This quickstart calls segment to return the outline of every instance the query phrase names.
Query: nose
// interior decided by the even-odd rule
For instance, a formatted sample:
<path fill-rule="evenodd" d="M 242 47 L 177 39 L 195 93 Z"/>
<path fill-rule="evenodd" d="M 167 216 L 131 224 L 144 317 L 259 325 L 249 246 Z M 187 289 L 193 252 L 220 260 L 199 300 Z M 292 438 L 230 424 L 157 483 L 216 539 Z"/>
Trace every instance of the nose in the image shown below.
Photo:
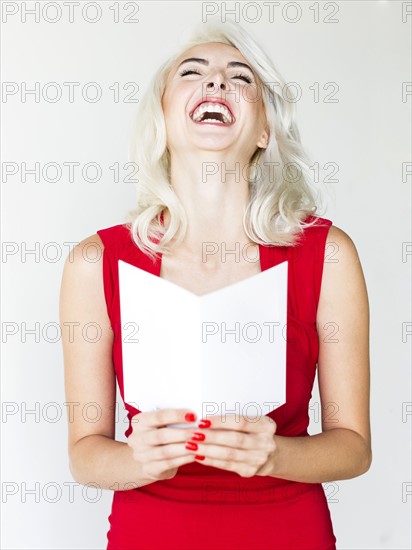
<path fill-rule="evenodd" d="M 226 88 L 226 86 L 224 82 L 222 82 L 221 81 L 220 86 L 217 82 L 211 81 L 207 83 L 207 89 L 213 92 L 219 88 L 223 90 L 227 89 Z"/>
<path fill-rule="evenodd" d="M 225 78 L 221 72 L 216 71 L 214 75 L 209 78 L 212 78 L 208 81 L 206 86 L 208 91 L 212 92 L 213 93 L 219 89 L 223 90 L 227 90 L 228 88 L 227 81 L 226 83 Z"/>

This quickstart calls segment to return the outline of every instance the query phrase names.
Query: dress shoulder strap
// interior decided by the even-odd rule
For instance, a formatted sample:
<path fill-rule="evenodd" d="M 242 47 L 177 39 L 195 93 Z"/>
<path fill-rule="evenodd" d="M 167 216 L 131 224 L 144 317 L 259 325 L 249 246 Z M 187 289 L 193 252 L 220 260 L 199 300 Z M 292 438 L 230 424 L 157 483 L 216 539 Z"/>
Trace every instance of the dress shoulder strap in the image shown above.
<path fill-rule="evenodd" d="M 313 269 L 313 281 L 314 305 L 317 311 L 320 294 L 325 257 L 325 252 L 326 242 L 329 230 L 332 224 L 331 220 L 320 217 L 316 218 L 316 224 L 306 229 L 304 233 L 306 238 L 302 242 L 301 246 L 306 248 L 306 257 Z"/>
<path fill-rule="evenodd" d="M 329 230 L 332 224 L 331 220 L 319 217 L 316 220 L 316 224 L 311 227 L 305 229 L 303 238 L 300 245 L 302 249 L 302 268 L 307 271 L 307 275 L 303 281 L 303 287 L 308 298 L 310 297 L 310 308 L 314 317 L 316 317 L 320 295 L 325 257 L 325 250 L 326 242 Z M 309 277 L 309 273 L 312 273 L 312 277 Z"/>
<path fill-rule="evenodd" d="M 98 230 L 97 232 L 103 244 L 103 278 L 104 290 L 108 315 L 112 323 L 112 328 L 115 321 L 113 315 L 113 304 L 116 288 L 118 284 L 118 259 L 122 257 L 126 238 L 126 227 L 122 223 L 114 226 Z"/>
<path fill-rule="evenodd" d="M 288 293 L 291 309 L 301 320 L 312 322 L 316 319 L 316 315 L 320 294 L 325 254 L 325 246 L 329 229 L 332 224 L 331 220 L 319 217 L 310 216 L 304 221 L 309 222 L 316 221 L 315 225 L 305 228 L 294 246 L 269 246 L 264 252 L 265 268 L 271 267 L 284 261 L 288 261 Z"/>
<path fill-rule="evenodd" d="M 119 281 L 118 268 L 118 260 L 122 260 L 141 269 L 151 273 L 156 274 L 159 267 L 158 261 L 152 259 L 140 250 L 132 238 L 130 227 L 128 224 L 119 224 L 111 227 L 98 230 L 97 233 L 101 239 L 104 247 L 103 252 L 103 268 L 104 288 L 108 313 L 113 325 L 117 321 L 119 316 L 118 307 Z"/>

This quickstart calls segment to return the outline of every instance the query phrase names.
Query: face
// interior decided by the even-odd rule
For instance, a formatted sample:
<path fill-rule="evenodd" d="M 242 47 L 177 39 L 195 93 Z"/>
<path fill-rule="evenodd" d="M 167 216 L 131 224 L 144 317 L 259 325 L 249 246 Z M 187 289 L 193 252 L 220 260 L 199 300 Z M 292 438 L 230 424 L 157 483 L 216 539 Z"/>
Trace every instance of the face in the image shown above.
<path fill-rule="evenodd" d="M 191 48 L 181 55 L 170 71 L 162 101 L 167 131 L 167 141 L 170 152 L 194 149 L 208 151 L 232 151 L 237 158 L 245 158 L 249 160 L 258 147 L 266 147 L 268 138 L 260 82 L 249 64 L 236 48 L 222 43 L 206 43 Z"/>

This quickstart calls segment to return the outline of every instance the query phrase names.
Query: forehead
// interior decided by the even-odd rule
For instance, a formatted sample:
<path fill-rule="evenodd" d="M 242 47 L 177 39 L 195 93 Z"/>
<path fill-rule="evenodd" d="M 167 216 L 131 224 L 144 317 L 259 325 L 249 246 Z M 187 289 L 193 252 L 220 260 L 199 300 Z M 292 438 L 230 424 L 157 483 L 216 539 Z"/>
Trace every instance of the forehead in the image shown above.
<path fill-rule="evenodd" d="M 186 50 L 179 57 L 176 62 L 178 64 L 184 60 L 193 57 L 197 57 L 210 60 L 237 60 L 247 63 L 245 59 L 239 51 L 239 50 L 232 46 L 224 43 L 214 42 L 207 42 L 209 43 L 200 44 L 192 47 Z"/>

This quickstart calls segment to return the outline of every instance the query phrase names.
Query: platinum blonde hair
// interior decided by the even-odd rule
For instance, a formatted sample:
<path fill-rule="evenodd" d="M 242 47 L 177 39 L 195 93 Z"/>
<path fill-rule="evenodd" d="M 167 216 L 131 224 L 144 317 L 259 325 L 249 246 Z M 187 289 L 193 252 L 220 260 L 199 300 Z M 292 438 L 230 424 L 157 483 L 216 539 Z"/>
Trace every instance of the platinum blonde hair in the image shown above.
<path fill-rule="evenodd" d="M 183 207 L 170 182 L 170 156 L 166 141 L 166 128 L 161 102 L 168 76 L 177 59 L 190 47 L 211 42 L 219 42 L 235 47 L 251 65 L 260 82 L 263 103 L 269 130 L 269 141 L 266 149 L 258 148 L 252 156 L 248 170 L 249 188 L 249 202 L 243 216 L 243 223 L 246 234 L 253 242 L 265 245 L 294 246 L 306 227 L 314 225 L 317 221 L 305 222 L 308 216 L 313 216 L 318 209 L 310 169 L 311 162 L 301 144 L 296 118 L 295 103 L 283 99 L 284 80 L 260 46 L 240 25 L 230 21 L 225 23 L 215 22 L 202 23 L 182 49 L 162 65 L 152 79 L 139 107 L 130 157 L 138 165 L 137 208 L 128 212 L 129 219 L 126 223 L 137 246 L 152 259 L 170 250 L 169 242 L 175 237 L 177 244 L 181 242 L 187 230 L 187 219 Z M 160 221 L 160 214 L 167 209 L 170 216 L 170 222 L 166 232 Z"/>

